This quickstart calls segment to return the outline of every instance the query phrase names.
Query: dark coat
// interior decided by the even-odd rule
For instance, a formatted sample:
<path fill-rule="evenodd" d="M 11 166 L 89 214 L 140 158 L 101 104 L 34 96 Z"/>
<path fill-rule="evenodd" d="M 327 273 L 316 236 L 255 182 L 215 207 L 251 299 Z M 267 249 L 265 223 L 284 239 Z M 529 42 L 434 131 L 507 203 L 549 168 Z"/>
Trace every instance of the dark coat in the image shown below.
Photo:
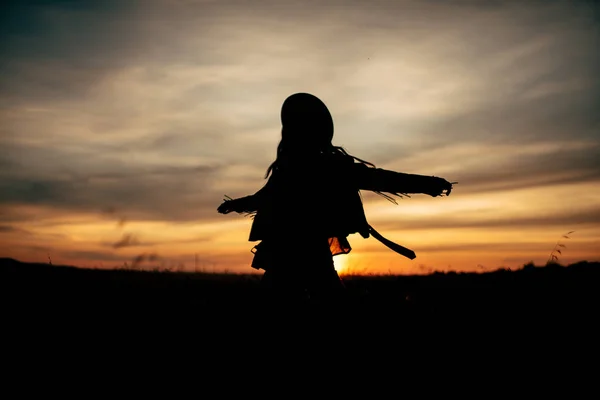
<path fill-rule="evenodd" d="M 344 155 L 328 155 L 304 164 L 295 162 L 283 163 L 273 173 L 266 185 L 253 196 L 256 212 L 249 237 L 250 241 L 299 237 L 321 239 L 336 237 L 343 238 L 352 233 L 359 233 L 365 238 L 369 237 L 369 230 L 359 192 L 359 188 L 354 178 L 354 159 Z"/>

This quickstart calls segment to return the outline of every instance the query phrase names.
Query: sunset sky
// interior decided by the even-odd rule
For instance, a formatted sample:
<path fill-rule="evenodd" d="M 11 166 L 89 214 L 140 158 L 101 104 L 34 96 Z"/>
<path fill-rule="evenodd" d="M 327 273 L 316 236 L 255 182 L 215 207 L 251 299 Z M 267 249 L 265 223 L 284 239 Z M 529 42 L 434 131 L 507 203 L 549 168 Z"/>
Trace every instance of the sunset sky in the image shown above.
<path fill-rule="evenodd" d="M 471 271 L 545 263 L 563 233 L 574 231 L 558 259 L 563 263 L 600 259 L 600 15 L 598 5 L 582 1 L 226 1 L 3 1 L 0 29 L 0 257 L 92 267 L 115 267 L 142 255 L 156 257 L 141 267 L 184 265 L 187 270 L 252 272 L 249 233 L 252 220 L 239 214 L 220 215 L 215 211 L 225 195 L 237 198 L 259 190 L 280 138 L 279 108 L 286 97 L 295 92 L 309 92 L 324 100 L 336 123 L 333 143 L 376 166 L 401 172 L 440 176 L 459 183 L 449 197 L 414 196 L 395 205 L 371 193 L 362 193 L 368 220 L 381 234 L 415 251 L 418 257 L 411 261 L 393 252 L 374 239 L 351 235 L 352 252 L 335 260 L 340 271 L 410 274 L 438 270 Z"/>

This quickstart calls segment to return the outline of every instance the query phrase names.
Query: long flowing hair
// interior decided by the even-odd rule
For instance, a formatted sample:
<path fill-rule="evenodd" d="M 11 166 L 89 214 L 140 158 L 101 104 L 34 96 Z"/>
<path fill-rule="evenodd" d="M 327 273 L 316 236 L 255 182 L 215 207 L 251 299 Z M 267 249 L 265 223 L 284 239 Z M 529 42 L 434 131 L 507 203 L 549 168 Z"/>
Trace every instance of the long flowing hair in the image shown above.
<path fill-rule="evenodd" d="M 341 146 L 334 146 L 331 142 L 320 145 L 317 149 L 320 155 L 342 155 L 347 157 L 351 157 L 354 161 L 358 162 L 370 168 L 376 168 L 375 164 L 364 160 L 350 154 Z M 276 158 L 270 165 L 267 170 L 264 178 L 267 179 L 274 171 L 278 170 L 281 165 L 283 160 L 292 152 L 289 148 L 286 149 L 285 140 L 282 138 L 278 145 Z M 377 194 L 383 197 L 392 203 L 397 204 L 396 200 L 392 196 L 380 191 L 373 191 Z M 401 198 L 405 196 L 409 198 L 408 194 L 402 193 L 390 193 Z"/>

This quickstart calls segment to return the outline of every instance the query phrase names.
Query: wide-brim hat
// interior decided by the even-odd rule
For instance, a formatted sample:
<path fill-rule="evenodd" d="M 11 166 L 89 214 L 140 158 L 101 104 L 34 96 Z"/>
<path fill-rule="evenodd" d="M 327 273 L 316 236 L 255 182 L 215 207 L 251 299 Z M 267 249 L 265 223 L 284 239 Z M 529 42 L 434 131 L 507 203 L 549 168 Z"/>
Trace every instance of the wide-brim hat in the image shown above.
<path fill-rule="evenodd" d="M 321 140 L 331 141 L 333 137 L 334 129 L 332 116 L 324 102 L 314 95 L 307 93 L 296 93 L 289 96 L 284 102 L 281 109 L 281 122 L 284 130 L 289 130 L 312 136 L 306 138 Z"/>

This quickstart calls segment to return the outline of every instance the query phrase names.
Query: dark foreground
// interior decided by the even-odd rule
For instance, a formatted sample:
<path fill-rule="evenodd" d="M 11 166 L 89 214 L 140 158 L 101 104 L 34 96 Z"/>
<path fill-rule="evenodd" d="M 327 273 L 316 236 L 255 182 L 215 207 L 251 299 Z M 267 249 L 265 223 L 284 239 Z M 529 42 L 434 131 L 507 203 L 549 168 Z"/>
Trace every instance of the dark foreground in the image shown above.
<path fill-rule="evenodd" d="M 243 373 L 256 378 L 258 364 L 278 369 L 310 365 L 327 369 L 330 362 L 337 364 L 338 371 L 359 366 L 367 370 L 376 365 L 412 366 L 414 362 L 424 363 L 429 369 L 431 360 L 465 363 L 467 353 L 472 360 L 493 365 L 516 364 L 518 359 L 556 361 L 560 355 L 593 357 L 592 353 L 597 350 L 600 264 L 583 262 L 567 266 L 526 267 L 515 271 L 503 270 L 479 274 L 435 274 L 424 276 L 378 276 L 344 277 L 348 296 L 338 303 L 326 305 L 307 302 L 296 304 L 273 302 L 263 296 L 257 275 L 229 275 L 111 270 L 94 270 L 39 264 L 27 264 L 0 258 L 1 323 L 5 355 L 27 367 L 44 360 L 52 371 L 56 362 L 67 362 L 73 368 L 108 370 L 112 368 L 167 368 L 172 365 L 190 365 L 224 373 L 243 361 Z"/>
<path fill-rule="evenodd" d="M 200 325 L 216 320 L 275 318 L 283 320 L 323 313 L 331 321 L 338 317 L 344 321 L 380 318 L 388 324 L 400 324 L 406 319 L 424 319 L 463 318 L 467 320 L 503 319 L 510 320 L 521 318 L 528 320 L 543 316 L 551 316 L 555 319 L 596 314 L 600 301 L 600 263 L 581 262 L 567 266 L 553 265 L 538 267 L 530 265 L 515 271 L 506 270 L 484 273 L 436 273 L 424 276 L 364 276 L 344 277 L 348 296 L 333 307 L 306 302 L 294 305 L 272 303 L 265 299 L 259 285 L 260 276 L 254 275 L 184 273 L 81 269 L 72 267 L 22 263 L 11 259 L 0 259 L 0 286 L 5 310 L 13 317 L 26 316 L 37 318 L 94 319 L 109 324 L 113 321 L 131 322 L 137 319 L 158 322 L 170 320 Z"/>
<path fill-rule="evenodd" d="M 509 372 L 529 377 L 543 366 L 563 372 L 594 361 L 597 352 L 600 263 L 582 262 L 567 266 L 526 267 L 515 271 L 503 270 L 479 274 L 434 274 L 426 276 L 379 276 L 346 277 L 347 297 L 338 304 L 324 305 L 307 302 L 293 305 L 271 302 L 263 297 L 257 276 L 127 271 L 123 270 L 91 270 L 40 264 L 27 264 L 8 259 L 0 259 L 1 324 L 4 362 L 24 377 L 30 377 L 36 368 L 41 376 L 59 376 L 75 383 L 73 372 L 85 376 L 101 376 L 101 384 L 87 387 L 86 393 L 111 383 L 119 370 L 128 378 L 138 373 L 145 375 L 145 386 L 163 380 L 165 372 L 174 370 L 192 373 L 191 382 L 204 388 L 210 376 L 230 377 L 233 372 L 254 380 L 275 373 L 312 379 L 320 369 L 328 380 L 336 373 L 341 373 L 346 384 L 355 376 L 362 378 L 366 372 L 381 369 L 402 378 L 398 371 L 403 367 L 428 377 L 437 366 L 447 373 L 471 371 L 466 377 L 471 381 L 473 371 L 488 376 L 499 367 L 502 377 Z M 21 388 L 35 385 L 31 378 Z M 234 384 L 232 379 L 221 391 Z"/>

